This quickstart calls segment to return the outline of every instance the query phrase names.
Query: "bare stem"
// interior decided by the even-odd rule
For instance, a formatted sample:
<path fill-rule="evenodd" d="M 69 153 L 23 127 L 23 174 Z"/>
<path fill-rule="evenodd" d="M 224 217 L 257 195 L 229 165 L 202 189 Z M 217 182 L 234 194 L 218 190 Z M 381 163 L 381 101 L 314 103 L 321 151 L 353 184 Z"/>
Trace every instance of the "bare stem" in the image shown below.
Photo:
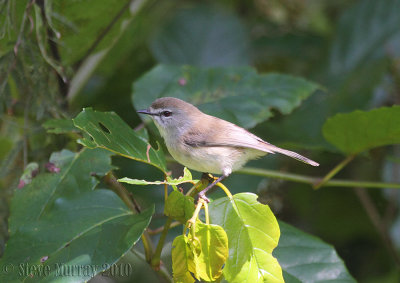
<path fill-rule="evenodd" d="M 161 261 L 161 254 L 165 241 L 169 229 L 173 219 L 169 217 L 168 217 L 161 235 L 159 240 L 155 251 L 152 257 L 151 262 L 151 266 L 154 268 L 152 269 L 158 270 L 160 269 Z"/>
<path fill-rule="evenodd" d="M 314 189 L 318 189 L 322 186 L 328 181 L 330 180 L 340 171 L 350 162 L 354 159 L 355 155 L 350 155 L 346 158 L 336 166 L 320 181 L 313 186 Z"/>
<path fill-rule="evenodd" d="M 308 184 L 313 185 L 320 182 L 321 178 L 311 177 L 297 174 L 287 173 L 271 170 L 257 168 L 245 167 L 235 172 L 238 173 L 256 176 L 267 177 L 285 180 L 295 182 Z M 400 189 L 400 184 L 398 183 L 369 182 L 365 181 L 358 181 L 346 180 L 332 179 L 325 182 L 321 187 L 352 187 L 375 188 L 385 188 Z"/>

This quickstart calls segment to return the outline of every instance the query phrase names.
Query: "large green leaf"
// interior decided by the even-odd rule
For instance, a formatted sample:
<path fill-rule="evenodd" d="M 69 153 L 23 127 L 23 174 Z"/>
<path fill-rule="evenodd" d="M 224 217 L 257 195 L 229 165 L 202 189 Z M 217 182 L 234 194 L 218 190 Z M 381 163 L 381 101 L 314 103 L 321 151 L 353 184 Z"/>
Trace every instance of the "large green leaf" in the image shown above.
<path fill-rule="evenodd" d="M 346 154 L 355 154 L 380 146 L 400 143 L 400 106 L 394 106 L 390 108 L 384 107 L 366 112 L 364 111 L 356 111 L 345 114 L 338 114 L 327 120 L 323 128 L 323 133 L 326 139 Z"/>
<path fill-rule="evenodd" d="M 81 143 L 90 148 L 95 148 L 97 147 L 104 148 L 122 156 L 132 159 L 150 164 L 158 168 L 164 172 L 166 172 L 166 166 L 164 156 L 161 150 L 156 150 L 149 146 L 148 141 L 134 131 L 117 115 L 113 112 L 101 112 L 95 111 L 90 108 L 86 108 L 73 120 L 76 127 L 77 127 L 89 135 L 93 139 L 82 138 Z"/>
<path fill-rule="evenodd" d="M 134 84 L 133 101 L 136 109 L 147 108 L 157 97 L 172 96 L 193 103 L 206 113 L 228 120 L 243 127 L 250 128 L 274 115 L 271 109 L 275 109 L 284 114 L 289 114 L 292 110 L 300 105 L 302 101 L 311 95 L 319 86 L 303 79 L 287 75 L 273 74 L 257 74 L 256 70 L 250 67 L 214 68 L 199 68 L 187 66 L 169 66 L 159 65 L 146 74 Z"/>
<path fill-rule="evenodd" d="M 231 66 L 235 65 L 239 66 L 248 65 L 251 60 L 250 46 L 249 37 L 246 29 L 237 16 L 223 9 L 214 6 L 198 5 L 193 7 L 177 10 L 176 14 L 168 17 L 166 22 L 162 23 L 150 42 L 150 47 L 153 54 L 159 63 L 168 64 L 177 64 L 181 65 L 185 64 L 199 66 Z"/>
<path fill-rule="evenodd" d="M 60 51 L 63 63 L 68 65 L 76 62 L 82 58 L 96 40 L 101 39 L 95 51 L 106 49 L 119 34 L 123 27 L 123 21 L 130 18 L 129 9 L 125 8 L 125 12 L 118 19 L 113 19 L 127 3 L 116 0 L 89 0 L 87 1 L 47 1 L 52 3 L 47 6 L 48 18 L 54 20 L 54 28 L 60 35 L 60 43 L 58 47 Z M 103 35 L 102 34 L 107 28 L 111 29 Z M 62 19 L 60 20 L 58 15 L 62 15 Z M 118 20 L 110 25 L 113 20 Z"/>
<path fill-rule="evenodd" d="M 278 244 L 280 233 L 278 222 L 268 206 L 257 202 L 257 195 L 250 193 L 241 193 L 233 196 L 231 200 L 227 197 L 216 200 L 209 205 L 210 209 L 210 221 L 223 227 L 227 234 L 229 242 L 229 256 L 223 271 L 225 279 L 230 282 L 283 282 L 282 271 L 278 261 L 272 255 L 272 251 Z"/>
<path fill-rule="evenodd" d="M 281 221 L 279 223 L 281 231 L 281 235 L 278 246 L 273 252 L 282 267 L 285 283 L 310 282 L 352 282 L 356 282 L 348 272 L 343 262 L 337 254 L 334 248 L 315 237 L 305 233 Z"/>
<path fill-rule="evenodd" d="M 85 281 L 114 263 L 135 244 L 150 221 L 154 208 L 149 209 L 141 214 L 134 214 L 122 201 L 116 194 L 109 190 L 99 189 L 93 189 L 98 185 L 98 181 L 95 175 L 102 176 L 113 168 L 110 163 L 110 153 L 102 149 L 89 150 L 85 149 L 76 154 L 65 150 L 52 156 L 51 161 L 56 167 L 60 169 L 59 173 L 48 173 L 42 174 L 33 179 L 31 183 L 16 191 L 11 204 L 11 216 L 9 220 L 10 237 L 3 257 L 0 262 L 0 266 L 15 266 L 13 272 L 0 274 L 0 282 L 12 282 L 18 280 L 37 282 L 48 282 L 57 279 L 67 282 Z M 98 267 L 94 272 L 77 272 L 72 276 L 60 276 L 60 264 L 69 267 L 77 265 Z M 41 276 L 39 272 L 40 268 L 49 269 L 45 276 Z M 36 270 L 30 269 L 29 266 L 34 266 Z"/>

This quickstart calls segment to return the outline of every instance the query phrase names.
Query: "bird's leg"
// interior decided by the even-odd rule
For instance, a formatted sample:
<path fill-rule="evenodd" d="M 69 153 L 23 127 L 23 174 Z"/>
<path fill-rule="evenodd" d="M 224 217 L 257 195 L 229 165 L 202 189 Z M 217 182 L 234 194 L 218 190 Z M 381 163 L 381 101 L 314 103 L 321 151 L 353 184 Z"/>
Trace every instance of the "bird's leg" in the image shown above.
<path fill-rule="evenodd" d="M 228 176 L 229 175 L 222 175 L 216 180 L 215 180 L 204 189 L 200 192 L 199 193 L 199 198 L 201 198 L 207 202 L 208 204 L 210 201 L 205 195 L 205 193 L 208 191 L 218 183 L 220 182 Z"/>

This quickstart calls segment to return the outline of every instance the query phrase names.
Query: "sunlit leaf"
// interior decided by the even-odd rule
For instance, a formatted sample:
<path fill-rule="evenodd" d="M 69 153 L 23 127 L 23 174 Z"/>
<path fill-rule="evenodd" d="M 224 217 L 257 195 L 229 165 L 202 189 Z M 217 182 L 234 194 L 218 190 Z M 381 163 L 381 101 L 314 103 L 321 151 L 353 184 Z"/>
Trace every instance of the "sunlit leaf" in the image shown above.
<path fill-rule="evenodd" d="M 185 223 L 193 214 L 195 209 L 194 202 L 193 198 L 189 196 L 186 196 L 181 193 L 177 191 L 172 191 L 168 196 L 166 201 L 164 210 L 164 214 L 183 223 Z"/>
<path fill-rule="evenodd" d="M 225 263 L 229 253 L 228 246 L 228 239 L 226 233 L 222 227 L 214 224 L 205 224 L 199 221 L 197 221 L 195 229 L 195 239 L 192 237 L 193 233 L 189 233 L 188 238 L 188 242 L 195 241 L 194 249 L 192 249 L 193 257 L 193 265 L 195 266 L 195 270 L 191 270 L 198 279 L 202 279 L 206 281 L 214 281 L 222 275 L 222 268 Z"/>
<path fill-rule="evenodd" d="M 324 137 L 343 152 L 347 154 L 355 154 L 380 146 L 400 143 L 400 106 L 394 106 L 390 108 L 384 107 L 369 111 L 356 111 L 345 114 L 338 114 L 327 120 L 323 128 Z"/>
<path fill-rule="evenodd" d="M 188 239 L 186 235 L 180 235 L 174 239 L 172 246 L 172 266 L 173 272 L 174 282 L 181 283 L 191 283 L 196 282 L 190 273 L 189 268 L 190 265 L 193 265 L 193 257 L 189 255 L 191 252 L 188 246 Z"/>
<path fill-rule="evenodd" d="M 164 172 L 166 172 L 166 166 L 164 156 L 161 150 L 154 150 L 143 137 L 137 134 L 117 115 L 113 112 L 101 112 L 95 111 L 90 108 L 85 108 L 77 117 L 73 119 L 75 126 L 90 135 L 91 139 L 85 138 L 81 139 L 82 144 L 90 148 L 95 148 L 97 147 L 104 148 L 122 156 L 132 159 L 150 164 L 158 168 Z"/>
<path fill-rule="evenodd" d="M 257 195 L 249 193 L 241 193 L 233 196 L 231 200 L 227 197 L 216 200 L 209 205 L 211 222 L 220 225 L 226 231 L 229 242 L 229 256 L 223 271 L 225 279 L 230 282 L 283 282 L 282 271 L 277 259 L 273 257 L 272 252 L 278 244 L 280 233 L 278 222 L 268 206 L 257 202 Z"/>
<path fill-rule="evenodd" d="M 288 114 L 319 88 L 317 84 L 293 76 L 276 74 L 258 74 L 252 67 L 220 68 L 199 68 L 188 66 L 167 66 L 161 65 L 152 69 L 134 84 L 133 102 L 137 110 L 149 107 L 152 102 L 159 97 L 172 96 L 193 103 L 206 113 L 228 120 L 243 127 L 250 128 L 270 118 L 274 109 L 284 114 Z"/>
<path fill-rule="evenodd" d="M 190 182 L 190 183 L 199 181 L 197 180 L 193 180 L 192 177 L 191 173 L 185 166 L 184 169 L 184 176 L 174 179 L 169 176 L 167 176 L 167 180 L 161 181 L 150 181 L 135 179 L 133 179 L 126 177 L 118 179 L 119 182 L 128 183 L 128 184 L 137 185 L 160 185 L 164 184 L 176 186 L 177 185 Z"/>

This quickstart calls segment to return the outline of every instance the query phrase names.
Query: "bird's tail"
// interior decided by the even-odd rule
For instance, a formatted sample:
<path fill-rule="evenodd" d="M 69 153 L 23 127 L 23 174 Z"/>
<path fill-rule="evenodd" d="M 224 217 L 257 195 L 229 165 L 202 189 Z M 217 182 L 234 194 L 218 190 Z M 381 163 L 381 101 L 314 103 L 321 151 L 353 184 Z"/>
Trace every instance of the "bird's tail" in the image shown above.
<path fill-rule="evenodd" d="M 265 151 L 267 152 L 271 152 L 271 150 L 274 154 L 275 152 L 283 154 L 293 158 L 299 161 L 309 164 L 313 166 L 319 166 L 319 163 L 318 163 L 299 154 L 295 152 L 283 149 L 268 143 L 264 143 Z"/>

